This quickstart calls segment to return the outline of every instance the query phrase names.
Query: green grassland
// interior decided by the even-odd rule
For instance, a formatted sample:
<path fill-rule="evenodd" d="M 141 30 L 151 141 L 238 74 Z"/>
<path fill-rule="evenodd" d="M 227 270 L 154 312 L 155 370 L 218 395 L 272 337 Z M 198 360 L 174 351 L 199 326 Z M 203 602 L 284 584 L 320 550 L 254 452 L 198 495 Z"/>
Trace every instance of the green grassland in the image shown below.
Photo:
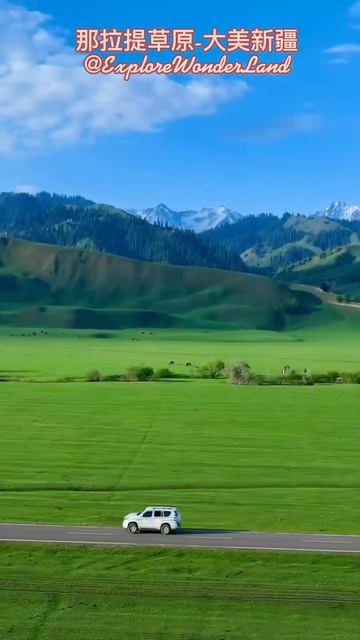
<path fill-rule="evenodd" d="M 20 380 L 56 380 L 63 377 L 84 379 L 88 370 L 97 369 L 104 375 L 122 374 L 130 365 L 149 365 L 155 368 L 167 367 L 172 360 L 171 370 L 178 375 L 197 373 L 195 367 L 217 358 L 227 362 L 237 359 L 248 361 L 255 373 L 264 374 L 279 374 L 285 363 L 298 370 L 309 368 L 313 373 L 331 370 L 346 371 L 356 371 L 360 369 L 360 310 L 347 308 L 334 312 L 328 307 L 328 323 L 324 326 L 319 319 L 313 318 L 313 325 L 284 332 L 245 330 L 241 331 L 187 330 L 134 329 L 119 331 L 90 331 L 25 329 L 0 327 L 0 378 Z M 186 368 L 186 362 L 192 362 L 193 368 Z"/>
<path fill-rule="evenodd" d="M 192 640 L 238 640 L 244 638 L 251 640 L 303 640 L 313 638 L 320 640 L 358 640 L 360 623 L 359 596 L 360 558 L 345 556 L 322 556 L 291 554 L 243 553 L 130 548 L 126 549 L 77 548 L 4 545 L 0 551 L 0 638 L 23 640 L 67 640 L 75 635 L 77 640 L 117 640 L 121 638 Z"/>
<path fill-rule="evenodd" d="M 236 387 L 224 381 L 185 380 L 151 383 L 10 383 L 1 385 L 0 480 L 0 521 L 68 522 L 85 523 L 120 523 L 123 513 L 157 502 L 177 504 L 184 515 L 184 526 L 230 528 L 251 530 L 312 531 L 359 533 L 360 442 L 358 437 L 359 389 L 357 385 L 300 387 Z"/>
<path fill-rule="evenodd" d="M 286 363 L 295 369 L 353 371 L 360 370 L 359 309 L 332 304 L 319 305 L 308 292 L 294 292 L 267 279 L 241 274 L 153 265 L 98 254 L 15 242 L 1 254 L 0 401 L 0 521 L 120 525 L 123 514 L 155 502 L 178 504 L 187 527 L 253 530 L 359 533 L 360 443 L 358 436 L 360 405 L 359 385 L 327 385 L 304 387 L 236 387 L 223 380 L 196 380 L 196 367 L 215 359 L 248 361 L 255 373 L 278 374 Z M 2 545 L 0 549 L 0 640 L 63 640 L 76 636 L 76 640 L 108 640 L 131 637 L 188 640 L 279 640 L 350 640 L 359 640 L 359 564 L 358 557 L 226 552 L 172 549 L 103 549 Z M 131 365 L 169 366 L 180 378 L 149 383 L 84 383 L 87 371 L 97 368 L 104 376 L 122 373 Z M 295 315 L 284 315 L 284 306 L 295 301 Z"/>

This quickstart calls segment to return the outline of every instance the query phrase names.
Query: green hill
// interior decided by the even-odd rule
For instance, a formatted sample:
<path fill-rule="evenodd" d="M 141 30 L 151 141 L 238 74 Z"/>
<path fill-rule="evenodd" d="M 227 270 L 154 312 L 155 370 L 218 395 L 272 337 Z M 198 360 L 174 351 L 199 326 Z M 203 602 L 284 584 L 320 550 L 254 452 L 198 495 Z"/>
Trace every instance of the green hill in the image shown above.
<path fill-rule="evenodd" d="M 282 278 L 288 282 L 293 282 L 322 287 L 327 291 L 333 291 L 353 299 L 360 298 L 360 245 L 354 245 L 342 249 L 334 251 L 328 254 L 322 254 L 295 266 L 291 269 L 282 274 Z"/>
<path fill-rule="evenodd" d="M 274 275 L 296 264 L 341 247 L 350 246 L 360 242 L 360 232 L 359 223 L 353 222 L 332 220 L 325 217 L 307 217 L 300 215 L 285 214 L 280 218 L 270 214 L 262 214 L 258 216 L 245 216 L 235 223 L 218 227 L 204 234 L 207 238 L 222 245 L 232 251 L 239 254 L 249 270 L 265 273 L 267 275 Z"/>
<path fill-rule="evenodd" d="M 138 261 L 97 252 L 35 243 L 4 237 L 0 239 L 0 324 L 37 327 L 117 328 L 139 326 L 171 327 L 176 326 L 225 326 L 241 328 L 283 329 L 296 318 L 309 316 L 319 309 L 320 301 L 314 296 L 305 292 L 293 292 L 285 285 L 265 277 L 222 270 L 175 266 Z"/>

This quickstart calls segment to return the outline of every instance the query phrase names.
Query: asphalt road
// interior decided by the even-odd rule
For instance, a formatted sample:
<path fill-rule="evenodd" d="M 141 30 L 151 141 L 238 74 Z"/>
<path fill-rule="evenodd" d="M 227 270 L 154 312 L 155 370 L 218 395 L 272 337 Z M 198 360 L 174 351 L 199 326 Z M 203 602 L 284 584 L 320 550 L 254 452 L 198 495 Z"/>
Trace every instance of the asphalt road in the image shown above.
<path fill-rule="evenodd" d="M 267 550 L 274 551 L 299 551 L 333 553 L 360 553 L 360 536 L 350 535 L 317 534 L 295 533 L 262 533 L 243 531 L 217 530 L 196 530 L 184 529 L 177 533 L 166 537 L 156 533 L 144 533 L 133 535 L 119 526 L 115 527 L 103 527 L 60 525 L 22 524 L 0 524 L 0 541 L 47 543 L 82 544 L 121 546 L 164 546 L 168 547 Z"/>

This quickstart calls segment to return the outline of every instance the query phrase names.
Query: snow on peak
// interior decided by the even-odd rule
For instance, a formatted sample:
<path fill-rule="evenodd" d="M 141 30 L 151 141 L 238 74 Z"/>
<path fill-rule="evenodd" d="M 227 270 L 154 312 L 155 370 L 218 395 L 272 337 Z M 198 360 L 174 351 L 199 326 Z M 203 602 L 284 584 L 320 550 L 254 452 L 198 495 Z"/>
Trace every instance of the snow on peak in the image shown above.
<path fill-rule="evenodd" d="M 328 217 L 337 220 L 347 220 L 349 221 L 360 220 L 360 205 L 349 204 L 340 200 L 336 200 L 328 207 L 322 211 L 315 212 L 315 216 L 320 217 Z"/>
<path fill-rule="evenodd" d="M 177 211 L 172 210 L 163 203 L 161 203 L 155 207 L 143 209 L 132 209 L 128 210 L 130 214 L 138 216 L 154 224 L 159 223 L 181 229 L 193 230 L 198 233 L 204 231 L 217 227 L 224 224 L 236 222 L 242 217 L 240 213 L 229 209 L 222 205 L 218 207 L 214 208 L 205 207 L 199 210 Z"/>

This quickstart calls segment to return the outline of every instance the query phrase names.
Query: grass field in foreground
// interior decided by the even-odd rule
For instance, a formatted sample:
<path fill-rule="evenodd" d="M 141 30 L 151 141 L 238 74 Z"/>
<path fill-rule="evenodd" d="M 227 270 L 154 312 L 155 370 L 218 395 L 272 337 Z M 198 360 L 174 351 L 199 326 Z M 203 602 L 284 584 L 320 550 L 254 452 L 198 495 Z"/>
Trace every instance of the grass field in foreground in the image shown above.
<path fill-rule="evenodd" d="M 0 384 L 0 521 L 74 522 L 81 523 L 119 523 L 124 513 L 155 503 L 174 503 L 182 510 L 186 527 L 213 527 L 255 530 L 359 532 L 360 512 L 359 490 L 360 486 L 359 387 L 350 385 L 302 387 L 236 387 L 221 381 L 185 381 L 151 383 Z"/>
<path fill-rule="evenodd" d="M 53 380 L 66 376 L 83 379 L 90 369 L 98 369 L 104 375 L 123 373 L 130 365 L 149 365 L 155 368 L 167 366 L 170 361 L 174 361 L 173 371 L 178 374 L 189 373 L 189 369 L 185 367 L 187 361 L 198 367 L 211 360 L 220 358 L 228 362 L 235 359 L 246 360 L 251 366 L 255 373 L 279 374 L 285 363 L 298 370 L 307 368 L 314 372 L 325 372 L 329 370 L 350 371 L 360 370 L 360 324 L 349 317 L 347 321 L 339 321 L 333 324 L 288 332 L 252 331 L 188 331 L 166 330 L 133 330 L 117 332 L 91 331 L 65 331 L 49 330 L 47 335 L 40 334 L 40 330 L 0 328 L 0 374 L 23 380 Z M 360 317 L 358 310 L 353 310 L 356 318 Z"/>
<path fill-rule="evenodd" d="M 5 544 L 0 548 L 0 638 L 23 640 L 67 640 L 76 636 L 76 640 L 116 640 L 123 638 L 194 640 L 264 640 L 309 640 L 358 640 L 360 623 L 360 558 L 347 556 L 324 556 L 293 554 L 240 553 L 236 552 L 143 549 L 139 548 L 113 549 L 10 545 Z"/>

